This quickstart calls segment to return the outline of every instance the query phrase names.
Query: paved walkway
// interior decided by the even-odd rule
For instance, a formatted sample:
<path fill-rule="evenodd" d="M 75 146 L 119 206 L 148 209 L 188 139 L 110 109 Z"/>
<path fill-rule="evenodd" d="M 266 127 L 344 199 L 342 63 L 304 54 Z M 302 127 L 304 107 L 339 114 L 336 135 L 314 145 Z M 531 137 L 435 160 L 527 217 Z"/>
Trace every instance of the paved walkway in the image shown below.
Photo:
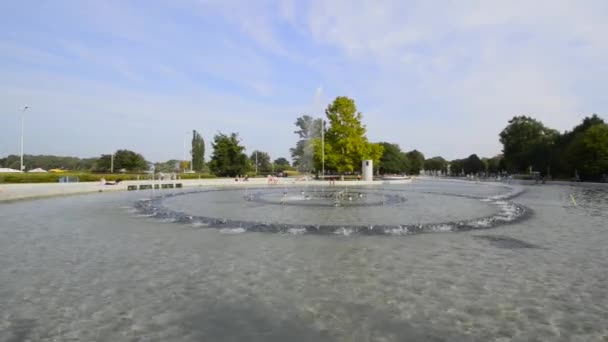
<path fill-rule="evenodd" d="M 113 191 L 126 191 L 129 185 L 162 184 L 171 184 L 181 183 L 184 188 L 201 187 L 205 186 L 226 187 L 267 186 L 271 187 L 301 185 L 330 185 L 330 181 L 297 181 L 293 178 L 279 178 L 278 183 L 270 186 L 266 178 L 251 178 L 247 181 L 241 181 L 237 182 L 231 178 L 220 178 L 218 179 L 204 179 L 163 181 L 157 180 L 125 181 L 115 185 L 103 185 L 99 182 L 65 183 L 39 183 L 17 184 L 0 184 L 0 202 L 7 201 L 49 197 L 56 196 Z M 403 180 L 399 181 L 336 181 L 334 186 L 376 185 L 385 184 L 403 184 L 411 182 L 411 180 Z"/>

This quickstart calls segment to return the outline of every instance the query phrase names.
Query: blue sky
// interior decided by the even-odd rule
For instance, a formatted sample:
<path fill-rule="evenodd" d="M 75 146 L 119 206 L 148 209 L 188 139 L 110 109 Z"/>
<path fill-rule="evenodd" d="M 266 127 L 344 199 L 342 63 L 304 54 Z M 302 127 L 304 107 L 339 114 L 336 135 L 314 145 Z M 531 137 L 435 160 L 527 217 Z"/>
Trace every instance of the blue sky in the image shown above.
<path fill-rule="evenodd" d="M 501 152 L 497 135 L 512 115 L 530 114 L 559 130 L 569 129 L 591 112 L 607 118 L 606 80 L 608 76 L 608 1 L 414 1 L 392 0 L 275 1 L 189 0 L 163 1 L 21 1 L 0 1 L 0 156 L 19 152 L 19 107 L 26 105 L 32 107 L 26 114 L 25 153 L 94 156 L 120 148 L 136 150 L 153 162 L 182 157 L 184 136 L 192 129 L 198 129 L 209 143 L 216 132 L 238 132 L 249 152 L 255 149 L 269 151 L 272 157 L 288 156 L 297 139 L 293 123 L 302 113 L 320 117 L 327 103 L 340 94 L 354 98 L 364 118 L 370 140 L 398 143 L 404 150 L 419 149 L 428 157 L 439 155 L 452 159 L 475 153 L 487 157 Z"/>

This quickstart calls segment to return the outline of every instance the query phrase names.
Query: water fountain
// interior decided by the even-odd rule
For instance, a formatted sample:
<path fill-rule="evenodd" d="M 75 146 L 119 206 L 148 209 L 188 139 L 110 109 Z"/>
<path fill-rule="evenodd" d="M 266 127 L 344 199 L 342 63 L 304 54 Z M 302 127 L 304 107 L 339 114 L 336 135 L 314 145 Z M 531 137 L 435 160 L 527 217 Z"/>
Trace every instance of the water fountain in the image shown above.
<path fill-rule="evenodd" d="M 375 235 L 382 234 L 401 235 L 428 232 L 447 232 L 489 228 L 523 219 L 530 213 L 529 209 L 512 201 L 518 194 L 517 189 L 503 187 L 498 195 L 440 192 L 408 185 L 382 184 L 378 186 L 337 186 L 331 187 L 319 185 L 291 186 L 287 185 L 280 187 L 271 186 L 242 189 L 214 189 L 174 192 L 138 202 L 136 208 L 145 215 L 187 224 L 222 229 L 236 228 L 240 231 L 287 232 L 331 234 L 347 234 Z"/>

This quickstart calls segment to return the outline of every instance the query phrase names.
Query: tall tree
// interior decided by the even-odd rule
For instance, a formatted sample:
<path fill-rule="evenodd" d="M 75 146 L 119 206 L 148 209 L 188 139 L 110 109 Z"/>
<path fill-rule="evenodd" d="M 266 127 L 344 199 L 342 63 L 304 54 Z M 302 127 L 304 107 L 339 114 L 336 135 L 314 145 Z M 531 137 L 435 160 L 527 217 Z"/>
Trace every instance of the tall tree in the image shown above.
<path fill-rule="evenodd" d="M 471 154 L 468 158 L 464 160 L 463 166 L 465 174 L 476 174 L 481 172 L 485 172 L 485 170 L 486 166 L 476 154 Z"/>
<path fill-rule="evenodd" d="M 596 114 L 594 114 L 590 117 L 585 117 L 580 124 L 574 127 L 571 131 L 567 131 L 557 137 L 552 153 L 554 157 L 551 164 L 551 173 L 563 177 L 571 177 L 578 168 L 579 165 L 574 165 L 581 162 L 581 160 L 574 151 L 578 149 L 572 147 L 576 140 L 576 138 L 585 133 L 590 128 L 597 125 L 602 125 L 606 122 Z"/>
<path fill-rule="evenodd" d="M 361 122 L 362 118 L 362 114 L 357 111 L 354 100 L 347 97 L 337 97 L 327 108 L 325 112 L 329 122 L 329 126 L 325 138 L 325 156 L 326 164 L 331 168 L 342 174 L 353 171 L 360 168 L 362 160 L 371 159 L 378 163 L 382 155 L 383 149 L 382 145 L 369 143 L 365 134 L 366 132 L 365 126 Z M 318 150 L 315 152 L 318 157 L 319 152 Z"/>
<path fill-rule="evenodd" d="M 573 169 L 577 170 L 584 180 L 598 180 L 602 179 L 604 175 L 608 174 L 608 125 L 604 124 L 596 124 L 583 131 L 579 131 L 574 137 L 571 143 L 566 150 L 567 157 L 569 164 Z"/>
<path fill-rule="evenodd" d="M 447 170 L 447 161 L 443 158 L 439 156 L 438 156 L 424 160 L 424 169 L 428 171 L 437 171 L 446 172 Z"/>
<path fill-rule="evenodd" d="M 199 172 L 203 170 L 204 166 L 204 160 L 205 146 L 203 137 L 195 130 L 193 130 L 192 147 L 192 165 L 194 170 Z"/>
<path fill-rule="evenodd" d="M 421 169 L 423 168 L 425 159 L 423 154 L 420 152 L 416 150 L 412 150 L 412 151 L 406 153 L 407 158 L 409 167 L 408 174 L 414 175 L 418 175 L 419 174 Z"/>
<path fill-rule="evenodd" d="M 501 170 L 501 165 L 502 155 L 498 155 L 491 158 L 482 158 L 482 161 L 485 165 L 486 171 L 490 174 L 496 174 L 500 172 Z"/>
<path fill-rule="evenodd" d="M 247 156 L 244 154 L 245 148 L 239 142 L 238 134 L 234 133 L 228 135 L 221 133 L 214 136 L 214 141 L 212 144 L 213 149 L 214 149 L 209 166 L 211 171 L 218 176 L 226 176 L 233 177 L 240 174 L 244 174 L 247 172 L 249 165 Z"/>
<path fill-rule="evenodd" d="M 465 159 L 458 159 L 450 161 L 450 175 L 455 176 L 464 176 L 464 163 Z"/>
<path fill-rule="evenodd" d="M 509 121 L 509 125 L 500 133 L 500 141 L 503 145 L 503 152 L 507 166 L 511 172 L 525 172 L 530 167 L 544 172 L 551 163 L 552 157 L 553 146 L 559 134 L 557 131 L 545 127 L 541 122 L 526 116 L 516 116 Z"/>
<path fill-rule="evenodd" d="M 129 172 L 140 172 L 148 170 L 148 164 L 144 157 L 140 154 L 126 149 L 118 150 L 114 153 L 114 158 L 113 167 L 115 172 L 123 169 Z M 111 161 L 112 157 L 109 153 L 101 156 L 96 162 L 95 170 L 99 171 L 108 172 L 111 170 Z"/>
<path fill-rule="evenodd" d="M 290 168 L 290 164 L 288 160 L 287 159 L 283 157 L 278 157 L 280 158 L 275 159 L 273 163 L 274 163 L 274 168 L 276 172 L 282 172 Z"/>
<path fill-rule="evenodd" d="M 382 142 L 380 143 L 383 147 L 383 153 L 379 161 L 379 172 L 383 174 L 399 174 L 408 172 L 409 165 L 408 164 L 408 159 L 405 153 L 401 151 L 401 149 L 398 144 L 394 144 L 386 142 Z"/>
<path fill-rule="evenodd" d="M 296 119 L 295 125 L 298 129 L 293 132 L 298 135 L 299 139 L 295 147 L 290 149 L 292 160 L 300 172 L 309 172 L 314 168 L 313 163 L 313 157 L 314 153 L 312 140 L 321 136 L 322 118 L 315 119 L 308 115 L 304 115 Z"/>
<path fill-rule="evenodd" d="M 274 164 L 277 166 L 281 166 L 290 167 L 290 163 L 289 162 L 286 158 L 282 157 L 278 157 L 280 158 L 275 159 Z"/>
<path fill-rule="evenodd" d="M 271 159 L 268 153 L 262 151 L 256 150 L 251 153 L 251 154 L 249 158 L 250 163 L 255 167 L 257 159 L 257 168 L 258 172 L 270 172 L 272 169 Z"/>

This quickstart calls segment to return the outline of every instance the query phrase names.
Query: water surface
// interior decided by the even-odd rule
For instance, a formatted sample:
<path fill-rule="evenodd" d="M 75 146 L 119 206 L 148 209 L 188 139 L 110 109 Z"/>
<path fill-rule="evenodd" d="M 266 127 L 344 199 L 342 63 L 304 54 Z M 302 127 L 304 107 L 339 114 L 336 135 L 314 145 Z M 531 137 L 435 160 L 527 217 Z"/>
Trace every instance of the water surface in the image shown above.
<path fill-rule="evenodd" d="M 514 201 L 534 211 L 528 219 L 490 229 L 399 236 L 385 235 L 375 236 L 303 235 L 230 231 L 163 222 L 153 217 L 141 217 L 133 208 L 134 202 L 152 193 L 109 193 L 0 204 L 0 341 L 42 340 L 123 341 L 440 341 L 600 341 L 608 339 L 608 195 L 605 190 L 552 186 L 529 186 Z M 436 194 L 447 193 L 490 197 L 507 190 L 498 187 L 466 183 L 434 181 L 411 184 L 409 201 L 431 192 L 449 206 L 461 205 L 468 215 L 478 214 L 470 208 L 493 209 L 482 203 L 456 204 Z"/>

